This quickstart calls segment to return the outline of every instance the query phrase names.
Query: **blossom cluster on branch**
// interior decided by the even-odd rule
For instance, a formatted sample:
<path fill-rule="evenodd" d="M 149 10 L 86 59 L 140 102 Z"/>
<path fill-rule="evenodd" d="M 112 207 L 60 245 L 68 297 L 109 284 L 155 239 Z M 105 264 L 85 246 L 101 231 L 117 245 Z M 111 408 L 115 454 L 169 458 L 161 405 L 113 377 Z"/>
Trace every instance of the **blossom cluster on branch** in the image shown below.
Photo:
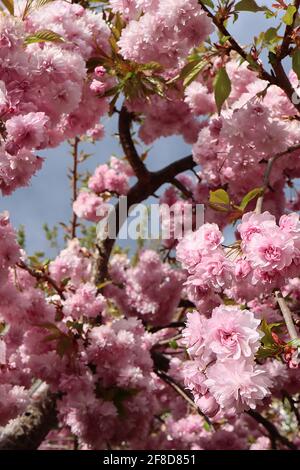
<path fill-rule="evenodd" d="M 24 234 L 13 229 L 7 212 L 0 214 L 0 448 L 79 449 L 236 450 L 299 449 L 300 401 L 299 331 L 300 323 L 300 228 L 298 179 L 300 175 L 300 108 L 297 87 L 300 76 L 299 27 L 299 4 L 296 0 L 292 15 L 285 2 L 256 10 L 281 23 L 253 39 L 251 47 L 241 47 L 226 28 L 232 19 L 238 21 L 246 2 L 186 0 L 111 0 L 103 2 L 30 1 L 3 2 L 9 11 L 0 12 L 0 190 L 5 197 L 28 183 L 43 164 L 39 152 L 68 140 L 72 148 L 73 166 L 71 176 L 73 217 L 70 225 L 61 222 L 65 243 L 54 259 L 45 259 L 41 253 L 26 254 Z M 98 238 L 95 224 L 107 218 L 112 203 L 118 216 L 121 195 L 133 206 L 154 195 L 159 201 L 161 226 L 171 228 L 167 237 L 150 242 L 140 239 L 134 251 L 117 246 L 115 238 Z M 118 120 L 118 134 L 122 148 L 120 156 L 110 156 L 104 164 L 96 163 L 93 174 L 81 174 L 81 165 L 89 155 L 77 150 L 87 142 L 100 141 L 104 134 L 103 116 L 108 120 L 113 114 Z M 161 137 L 180 136 L 191 146 L 191 154 L 156 171 L 148 170 L 148 149 L 139 155 L 139 144 L 150 145 Z M 43 406 L 42 388 L 57 419 L 34 419 L 34 411 Z M 177 228 L 185 229 L 184 210 L 189 209 L 190 228 L 179 237 Z M 204 205 L 204 224 L 197 226 L 197 205 Z M 287 73 L 281 61 L 290 57 L 292 70 Z M 269 68 L 264 69 L 263 53 L 268 48 Z M 48 240 L 52 241 L 56 234 L 46 226 Z"/>

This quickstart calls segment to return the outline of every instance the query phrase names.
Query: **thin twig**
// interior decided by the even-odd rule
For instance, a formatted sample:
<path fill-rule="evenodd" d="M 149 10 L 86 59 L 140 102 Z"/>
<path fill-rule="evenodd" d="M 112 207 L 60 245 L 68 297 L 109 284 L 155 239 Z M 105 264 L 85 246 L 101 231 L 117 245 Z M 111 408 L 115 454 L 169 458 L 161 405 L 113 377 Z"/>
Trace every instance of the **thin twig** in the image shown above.
<path fill-rule="evenodd" d="M 256 411 L 252 410 L 250 410 L 246 412 L 249 415 L 265 428 L 268 432 L 271 440 L 278 441 L 280 442 L 287 447 L 292 450 L 296 450 L 298 449 L 296 445 L 292 442 L 287 439 L 286 437 L 281 435 L 273 423 L 272 423 L 266 418 Z"/>
<path fill-rule="evenodd" d="M 19 261 L 17 264 L 18 267 L 22 269 L 27 271 L 31 276 L 35 277 L 38 281 L 42 281 L 46 282 L 53 287 L 53 288 L 59 295 L 65 301 L 65 297 L 63 291 L 50 276 L 45 273 L 41 271 L 38 271 L 32 268 L 22 261 Z"/>
<path fill-rule="evenodd" d="M 264 68 L 261 62 L 256 59 L 245 51 L 244 50 L 233 37 L 224 25 L 224 20 L 211 12 L 202 0 L 198 0 L 199 3 L 218 29 L 230 44 L 232 49 L 240 55 L 243 59 L 249 63 L 250 69 L 256 71 L 261 79 L 268 81 L 270 85 L 276 85 L 281 88 L 294 106 L 300 113 L 300 101 L 296 91 L 289 80 L 282 65 L 281 60 L 287 55 L 290 42 L 290 35 L 293 29 L 296 16 L 299 6 L 299 0 L 295 2 L 297 10 L 293 17 L 293 22 L 290 28 L 287 29 L 281 46 L 278 50 L 278 55 L 270 53 L 269 60 L 273 68 L 272 73 L 267 72 Z M 256 66 L 252 66 L 254 62 Z"/>
<path fill-rule="evenodd" d="M 165 382 L 177 392 L 197 413 L 202 416 L 209 425 L 214 429 L 214 426 L 210 419 L 198 408 L 192 399 L 185 391 L 182 386 L 175 381 L 172 377 L 165 373 L 166 372 L 156 370 L 155 373 Z"/>
<path fill-rule="evenodd" d="M 78 170 L 78 151 L 80 139 L 77 137 L 75 137 L 74 142 L 72 147 L 73 167 L 71 171 L 72 181 L 72 207 L 77 198 L 77 194 Z M 77 216 L 73 210 L 72 216 L 71 229 L 71 234 L 72 238 L 75 238 L 76 236 L 77 220 Z"/>
<path fill-rule="evenodd" d="M 175 186 L 186 198 L 194 200 L 193 194 L 190 190 L 183 185 L 177 178 L 173 178 L 170 182 L 171 182 L 171 184 Z"/>
<path fill-rule="evenodd" d="M 275 292 L 275 297 L 282 313 L 291 340 L 295 340 L 298 339 L 298 335 L 293 321 L 292 314 L 281 292 L 279 290 Z"/>
<path fill-rule="evenodd" d="M 295 23 L 299 8 L 300 4 L 300 0 L 294 0 L 294 5 L 296 9 L 293 15 L 292 21 L 290 25 L 286 25 L 284 36 L 282 41 L 281 46 L 278 51 L 277 56 L 280 60 L 284 59 L 289 53 L 289 48 L 291 41 L 291 35 L 295 26 Z"/>
<path fill-rule="evenodd" d="M 224 25 L 224 21 L 216 16 L 210 11 L 202 0 L 198 0 L 198 2 L 206 13 L 212 20 L 215 25 L 219 30 L 227 39 L 230 44 L 232 49 L 240 55 L 243 59 L 249 63 L 249 65 L 253 67 L 253 58 L 245 51 L 243 49 L 233 37 Z M 257 66 L 257 70 L 260 78 L 265 80 L 272 84 L 276 84 L 275 78 L 264 69 L 261 63 L 256 62 Z"/>
<path fill-rule="evenodd" d="M 165 325 L 155 326 L 149 329 L 151 330 L 148 330 L 152 333 L 154 333 L 161 330 L 165 329 L 174 328 L 180 328 L 185 327 L 185 323 L 180 321 L 176 321 L 178 322 L 172 322 L 168 324 Z"/>
<path fill-rule="evenodd" d="M 182 336 L 181 334 L 178 334 L 172 337 L 168 338 L 167 338 L 158 342 L 155 346 L 161 346 L 168 345 L 170 342 L 179 340 L 183 337 Z"/>
<path fill-rule="evenodd" d="M 43 391 L 37 400 L 33 400 L 24 413 L 16 419 L 10 421 L 0 432 L 0 450 L 36 450 L 52 428 L 53 429 L 57 424 L 56 403 L 56 395 L 50 392 L 49 386 L 45 385 Z"/>
<path fill-rule="evenodd" d="M 262 212 L 262 209 L 264 197 L 266 192 L 269 187 L 270 178 L 274 163 L 280 158 L 287 155 L 292 153 L 295 151 L 300 149 L 300 143 L 298 143 L 294 145 L 287 148 L 286 150 L 279 152 L 272 157 L 268 159 L 267 166 L 264 175 L 263 179 L 262 194 L 258 197 L 256 205 L 255 212 L 259 214 Z"/>
<path fill-rule="evenodd" d="M 119 135 L 121 144 L 127 160 L 131 166 L 134 172 L 138 179 L 143 180 L 147 179 L 149 177 L 149 173 L 147 169 L 139 155 L 135 147 L 131 134 L 130 130 L 133 118 L 133 114 L 129 112 L 123 103 L 119 116 Z"/>
<path fill-rule="evenodd" d="M 285 398 L 288 400 L 291 410 L 294 414 L 298 423 L 299 426 L 300 424 L 300 413 L 298 407 L 296 406 L 296 402 L 294 401 L 292 397 L 288 392 L 284 390 L 283 393 L 284 398 Z"/>

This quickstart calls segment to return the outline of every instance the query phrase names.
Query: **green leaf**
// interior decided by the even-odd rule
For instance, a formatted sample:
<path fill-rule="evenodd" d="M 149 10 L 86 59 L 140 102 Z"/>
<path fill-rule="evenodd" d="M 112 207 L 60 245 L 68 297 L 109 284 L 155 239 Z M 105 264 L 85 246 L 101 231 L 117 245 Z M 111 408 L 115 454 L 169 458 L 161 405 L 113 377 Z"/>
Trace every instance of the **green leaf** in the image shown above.
<path fill-rule="evenodd" d="M 176 350 L 177 348 L 178 350 L 178 345 L 177 341 L 173 339 L 174 340 L 170 340 L 169 345 L 169 347 Z"/>
<path fill-rule="evenodd" d="M 279 27 L 275 28 L 276 27 L 271 27 L 264 33 L 263 40 L 265 43 L 269 43 L 273 41 L 273 40 L 278 38 L 277 34 Z"/>
<path fill-rule="evenodd" d="M 211 431 L 211 427 L 209 423 L 206 421 L 205 421 L 203 425 L 203 428 L 206 429 L 204 430 L 208 432 Z"/>
<path fill-rule="evenodd" d="M 214 191 L 210 191 L 210 200 L 209 198 L 210 203 L 215 204 L 222 204 L 229 205 L 230 203 L 230 199 L 228 193 L 223 189 L 218 189 Z"/>
<path fill-rule="evenodd" d="M 212 0 L 202 0 L 202 3 L 208 6 L 213 9 L 214 9 L 214 4 Z"/>
<path fill-rule="evenodd" d="M 0 322 L 0 336 L 3 336 L 9 331 L 10 325 L 9 325 L 4 322 Z"/>
<path fill-rule="evenodd" d="M 53 42 L 60 43 L 65 42 L 62 36 L 50 30 L 44 29 L 46 30 L 42 30 L 38 31 L 34 34 L 26 37 L 24 41 L 26 45 L 35 43 L 48 42 Z"/>
<path fill-rule="evenodd" d="M 60 332 L 59 328 L 56 325 L 56 324 L 49 322 L 40 322 L 42 323 L 37 323 L 36 326 L 47 329 L 54 332 Z"/>
<path fill-rule="evenodd" d="M 263 11 L 266 9 L 263 7 L 261 7 L 256 4 L 255 0 L 242 0 L 235 5 L 235 10 L 238 11 L 247 11 L 254 12 Z"/>
<path fill-rule="evenodd" d="M 206 64 L 204 61 L 197 59 L 197 60 L 193 61 L 188 64 L 183 68 L 181 73 L 179 77 L 183 79 L 183 84 L 184 88 L 190 85 L 197 77 Z"/>
<path fill-rule="evenodd" d="M 106 280 L 108 281 L 105 281 L 101 283 L 96 285 L 97 289 L 99 290 L 104 288 L 108 285 L 112 284 L 114 282 L 110 280 Z"/>
<path fill-rule="evenodd" d="M 11 15 L 14 15 L 14 0 L 1 0 L 4 5 L 7 9 Z"/>
<path fill-rule="evenodd" d="M 261 195 L 263 191 L 263 188 L 261 187 L 257 187 L 259 188 L 255 188 L 246 194 L 243 198 L 238 208 L 242 211 L 244 211 L 250 201 Z"/>
<path fill-rule="evenodd" d="M 36 9 L 40 8 L 53 1 L 55 0 L 36 0 L 34 4 L 34 9 Z"/>
<path fill-rule="evenodd" d="M 292 340 L 288 342 L 288 345 L 291 345 L 292 347 L 299 348 L 300 346 L 300 339 L 297 338 L 297 339 Z"/>
<path fill-rule="evenodd" d="M 282 323 L 274 323 L 268 324 L 264 318 L 260 325 L 260 329 L 264 334 L 261 340 L 262 345 L 257 353 L 257 358 L 264 359 L 268 357 L 277 357 L 281 354 L 283 349 L 280 344 L 276 343 L 272 335 L 272 330 L 276 328 L 280 328 L 282 325 Z"/>
<path fill-rule="evenodd" d="M 215 79 L 214 84 L 214 92 L 215 100 L 218 111 L 219 115 L 223 104 L 229 96 L 231 91 L 231 82 L 229 78 L 225 68 L 223 66 L 218 72 Z"/>
<path fill-rule="evenodd" d="M 25 249 L 26 241 L 25 227 L 24 225 L 20 225 L 18 230 L 17 233 L 17 241 L 21 248 Z"/>
<path fill-rule="evenodd" d="M 282 21 L 287 25 L 292 25 L 294 17 L 294 15 L 297 10 L 295 6 L 291 5 L 289 5 L 284 16 L 283 15 Z"/>
<path fill-rule="evenodd" d="M 214 191 L 210 191 L 209 203 L 213 206 L 214 209 L 227 212 L 229 210 L 230 206 L 230 199 L 228 193 L 223 189 L 219 189 Z"/>
<path fill-rule="evenodd" d="M 295 49 L 292 54 L 292 67 L 298 78 L 300 81 L 300 51 L 299 49 Z"/>

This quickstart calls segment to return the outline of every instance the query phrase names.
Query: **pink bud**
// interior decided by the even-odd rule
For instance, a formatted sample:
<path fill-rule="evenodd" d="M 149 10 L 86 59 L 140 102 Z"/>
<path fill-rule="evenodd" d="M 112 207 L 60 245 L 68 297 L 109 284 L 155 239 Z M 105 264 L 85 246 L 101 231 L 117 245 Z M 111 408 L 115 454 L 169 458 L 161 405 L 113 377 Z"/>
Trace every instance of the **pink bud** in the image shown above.
<path fill-rule="evenodd" d="M 219 406 L 214 397 L 208 392 L 206 394 L 202 396 L 198 401 L 197 399 L 197 405 L 203 413 L 209 417 L 213 417 L 217 414 L 219 410 Z"/>
<path fill-rule="evenodd" d="M 97 80 L 93 80 L 90 86 L 90 89 L 95 93 L 99 94 L 103 94 L 105 90 L 106 86 L 105 83 L 102 82 Z"/>
<path fill-rule="evenodd" d="M 94 71 L 95 75 L 97 78 L 101 78 L 105 75 L 106 71 L 104 67 L 102 66 L 97 66 Z"/>

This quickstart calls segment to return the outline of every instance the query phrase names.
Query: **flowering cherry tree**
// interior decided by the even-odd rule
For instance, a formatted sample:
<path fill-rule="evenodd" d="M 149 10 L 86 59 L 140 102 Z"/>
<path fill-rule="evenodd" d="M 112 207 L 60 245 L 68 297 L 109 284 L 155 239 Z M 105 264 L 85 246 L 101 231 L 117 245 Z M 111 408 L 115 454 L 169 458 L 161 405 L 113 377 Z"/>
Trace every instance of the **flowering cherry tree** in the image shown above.
<path fill-rule="evenodd" d="M 60 0 L 3 0 L 0 15 L 0 189 L 4 197 L 28 184 L 44 163 L 38 152 L 68 140 L 72 148 L 72 221 L 64 224 L 65 246 L 54 260 L 26 254 L 21 237 L 12 226 L 7 212 L 0 214 L 0 449 L 152 449 L 156 450 L 299 449 L 300 401 L 300 217 L 300 193 L 296 187 L 300 172 L 300 95 L 297 88 L 300 77 L 300 0 L 278 2 L 269 7 L 253 0 L 81 0 L 72 2 Z M 118 246 L 114 236 L 100 237 L 94 226 L 107 218 L 112 204 L 117 217 L 121 211 L 121 197 L 127 197 L 128 208 L 155 195 L 161 204 L 183 211 L 185 207 L 205 206 L 204 225 L 194 225 L 181 238 L 175 233 L 178 222 L 173 213 L 162 221 L 172 226 L 171 235 L 154 244 L 138 242 L 134 256 Z M 100 141 L 105 131 L 101 118 L 117 116 L 121 155 L 111 156 L 86 177 L 80 173 L 84 142 Z M 161 137 L 180 135 L 191 147 L 191 153 L 155 172 L 148 169 L 146 154 L 138 151 L 138 140 L 148 146 Z M 230 32 L 233 21 L 238 23 L 245 12 L 265 17 L 266 28 L 245 47 Z M 223 230 L 230 228 L 234 241 L 228 242 Z"/>

